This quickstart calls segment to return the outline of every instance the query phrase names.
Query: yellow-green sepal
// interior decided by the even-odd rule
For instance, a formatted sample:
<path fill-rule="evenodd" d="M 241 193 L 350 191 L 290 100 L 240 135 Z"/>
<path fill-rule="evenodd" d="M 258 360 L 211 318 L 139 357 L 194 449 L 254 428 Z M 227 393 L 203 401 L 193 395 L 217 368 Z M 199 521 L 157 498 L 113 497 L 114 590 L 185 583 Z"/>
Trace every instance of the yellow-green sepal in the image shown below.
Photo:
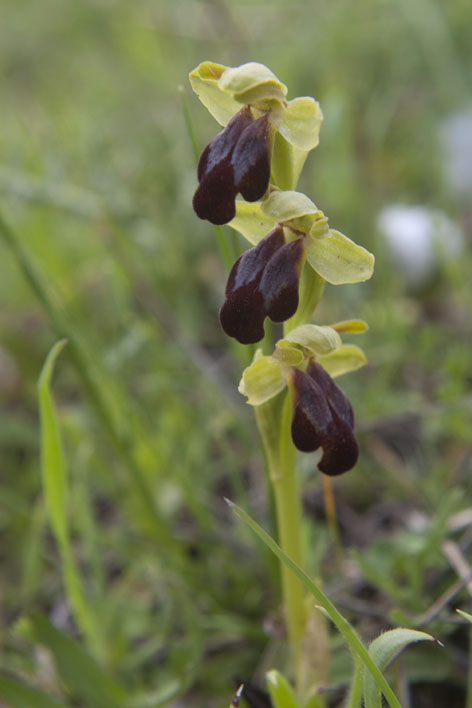
<path fill-rule="evenodd" d="M 236 230 L 240 233 L 251 243 L 255 246 L 263 238 L 270 233 L 276 223 L 274 219 L 264 214 L 261 208 L 261 202 L 255 202 L 251 203 L 243 201 L 237 200 L 235 204 L 236 206 L 236 216 L 228 225 Z"/>
<path fill-rule="evenodd" d="M 219 84 L 220 78 L 227 69 L 226 66 L 209 61 L 205 61 L 200 64 L 189 74 L 189 78 L 192 88 L 202 103 L 221 126 L 225 126 L 240 109 L 241 105 L 234 99 L 232 95 L 222 90 Z"/>
<path fill-rule="evenodd" d="M 266 402 L 275 396 L 285 387 L 286 383 L 282 371 L 281 364 L 270 356 L 262 356 L 259 349 L 252 364 L 244 370 L 238 388 L 239 392 L 248 398 L 247 403 L 254 406 L 258 406 Z"/>
<path fill-rule="evenodd" d="M 261 203 L 261 208 L 264 214 L 278 222 L 286 222 L 309 215 L 317 214 L 319 211 L 317 207 L 305 194 L 291 190 L 285 191 L 273 190 Z"/>
<path fill-rule="evenodd" d="M 372 276 L 375 260 L 373 254 L 366 250 L 338 231 L 330 229 L 328 236 L 320 238 L 312 237 L 307 240 L 306 248 L 307 260 L 316 272 L 328 282 L 335 285 L 339 284 L 354 283 L 367 280 Z"/>
<path fill-rule="evenodd" d="M 286 103 L 279 122 L 272 155 L 272 181 L 284 190 L 295 190 L 299 177 L 309 152 L 318 145 L 320 128 L 323 116 L 318 102 L 309 97 L 299 97 Z"/>
<path fill-rule="evenodd" d="M 317 356 L 321 356 L 329 354 L 339 349 L 342 344 L 340 336 L 333 328 L 326 326 L 320 326 L 313 324 L 305 324 L 297 327 L 286 335 L 283 341 L 289 343 L 296 344 L 307 350 L 312 354 Z"/>
<path fill-rule="evenodd" d="M 270 99 L 275 99 L 284 100 L 287 93 L 287 88 L 273 73 L 269 68 L 262 64 L 254 62 L 248 62 L 238 67 L 228 68 L 222 74 L 219 80 L 219 88 L 227 94 L 233 97 L 233 99 L 241 104 L 256 103 Z"/>
<path fill-rule="evenodd" d="M 319 143 L 319 134 L 323 116 L 319 103 L 313 97 L 298 97 L 288 102 L 285 107 L 279 129 L 280 132 L 289 143 L 295 147 L 303 151 L 308 152 L 316 147 Z"/>
<path fill-rule="evenodd" d="M 358 369 L 367 364 L 367 359 L 361 348 L 351 344 L 343 344 L 337 349 L 329 354 L 318 357 L 318 361 L 329 374 L 333 378 Z"/>

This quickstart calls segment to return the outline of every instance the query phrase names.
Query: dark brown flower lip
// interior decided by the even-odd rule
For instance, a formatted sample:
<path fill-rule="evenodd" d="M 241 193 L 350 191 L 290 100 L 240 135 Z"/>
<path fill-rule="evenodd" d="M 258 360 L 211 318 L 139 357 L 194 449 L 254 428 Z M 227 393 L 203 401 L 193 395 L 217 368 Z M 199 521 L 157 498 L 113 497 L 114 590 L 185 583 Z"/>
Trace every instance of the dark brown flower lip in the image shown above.
<path fill-rule="evenodd" d="M 199 160 L 197 171 L 199 185 L 193 197 L 193 207 L 198 217 L 205 219 L 216 225 L 222 225 L 232 220 L 236 213 L 235 199 L 239 191 L 245 200 L 252 202 L 262 198 L 267 190 L 270 179 L 272 147 L 275 133 L 271 125 L 269 113 L 265 113 L 258 118 L 254 118 L 250 106 L 244 106 L 227 125 L 204 149 Z"/>
<path fill-rule="evenodd" d="M 274 322 L 281 322 L 290 318 L 297 311 L 299 299 L 298 291 L 301 272 L 305 258 L 304 244 L 302 240 L 292 241 L 285 243 L 283 228 L 279 225 L 257 245 L 240 256 L 231 270 L 226 287 L 225 301 L 220 311 L 220 320 L 223 330 L 243 344 L 256 343 L 264 337 L 264 321 L 267 316 Z"/>
<path fill-rule="evenodd" d="M 353 468 L 358 460 L 359 450 L 354 433 L 354 417 L 350 401 L 319 363 L 310 360 L 306 373 L 297 369 L 293 369 L 289 385 L 292 401 L 293 411 L 291 431 L 295 447 L 303 452 L 312 452 L 321 447 L 323 454 L 318 466 L 321 472 L 330 476 L 336 476 Z"/>

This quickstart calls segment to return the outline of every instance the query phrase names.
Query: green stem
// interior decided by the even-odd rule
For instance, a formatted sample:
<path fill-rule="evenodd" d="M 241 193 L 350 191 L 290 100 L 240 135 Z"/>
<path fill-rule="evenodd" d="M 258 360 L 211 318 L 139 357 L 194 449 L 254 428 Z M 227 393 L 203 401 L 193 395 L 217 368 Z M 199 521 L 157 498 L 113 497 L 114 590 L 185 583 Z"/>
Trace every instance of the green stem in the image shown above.
<path fill-rule="evenodd" d="M 472 626 L 469 630 L 469 663 L 468 667 L 467 688 L 467 699 L 466 708 L 472 708 Z"/>
<path fill-rule="evenodd" d="M 274 493 L 279 543 L 284 552 L 298 564 L 302 566 L 301 535 L 301 508 L 298 481 L 295 469 L 295 451 L 290 435 L 291 404 L 289 396 L 285 395 L 256 408 L 256 418 L 263 442 L 269 469 L 269 475 Z M 300 582 L 287 567 L 282 565 L 282 589 L 286 623 L 297 685 L 299 684 L 300 674 L 301 645 L 304 635 L 306 623 L 306 610 L 304 600 L 304 589 Z"/>
<path fill-rule="evenodd" d="M 402 708 L 401 704 L 378 667 L 370 655 L 356 631 L 338 610 L 323 592 L 311 579 L 283 550 L 269 535 L 265 530 L 261 527 L 242 509 L 230 501 L 226 500 L 235 512 L 259 537 L 272 552 L 279 558 L 280 562 L 287 566 L 300 580 L 306 588 L 310 592 L 329 618 L 342 634 L 354 657 L 359 659 L 372 676 L 375 682 L 384 695 L 391 708 Z"/>
<path fill-rule="evenodd" d="M 363 666 L 361 660 L 357 657 L 355 657 L 355 671 L 352 680 L 346 704 L 346 708 L 358 708 L 361 706 L 363 682 Z"/>

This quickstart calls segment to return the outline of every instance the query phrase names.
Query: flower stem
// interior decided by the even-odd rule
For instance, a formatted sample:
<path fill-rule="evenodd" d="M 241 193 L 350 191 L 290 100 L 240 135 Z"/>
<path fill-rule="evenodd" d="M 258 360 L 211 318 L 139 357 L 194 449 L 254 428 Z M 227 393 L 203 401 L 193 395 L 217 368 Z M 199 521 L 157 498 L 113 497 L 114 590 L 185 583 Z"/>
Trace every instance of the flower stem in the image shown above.
<path fill-rule="evenodd" d="M 279 543 L 287 555 L 297 564 L 302 565 L 301 536 L 301 507 L 298 481 L 295 469 L 295 451 L 290 435 L 291 404 L 289 396 L 285 395 L 256 408 L 256 415 L 267 458 L 270 478 L 274 493 Z M 303 586 L 288 568 L 282 566 L 282 582 L 283 602 L 295 677 L 298 686 L 300 675 L 301 644 L 304 636 L 306 623 L 306 611 Z"/>

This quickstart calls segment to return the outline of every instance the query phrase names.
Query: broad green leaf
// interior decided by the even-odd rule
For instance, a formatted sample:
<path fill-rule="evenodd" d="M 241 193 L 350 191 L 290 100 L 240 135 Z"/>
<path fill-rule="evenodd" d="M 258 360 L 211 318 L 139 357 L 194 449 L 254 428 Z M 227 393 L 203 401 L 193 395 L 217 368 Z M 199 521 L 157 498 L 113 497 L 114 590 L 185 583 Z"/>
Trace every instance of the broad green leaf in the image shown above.
<path fill-rule="evenodd" d="M 309 151 L 317 146 L 319 142 L 319 135 L 321 124 L 323 117 L 319 103 L 314 99 L 310 97 L 298 97 L 288 102 L 283 115 L 279 131 L 290 144 L 303 151 Z"/>
<path fill-rule="evenodd" d="M 0 675 L 0 705 L 10 708 L 66 708 L 65 704 L 56 700 L 49 696 L 32 688 L 21 682 L 4 675 Z"/>
<path fill-rule="evenodd" d="M 351 319 L 338 322 L 331 325 L 331 327 L 340 333 L 362 333 L 368 330 L 368 325 L 365 321 L 356 319 Z"/>
<path fill-rule="evenodd" d="M 402 708 L 400 703 L 382 673 L 373 660 L 353 626 L 348 621 L 337 609 L 325 594 L 297 564 L 286 554 L 269 534 L 245 511 L 240 507 L 227 499 L 225 500 L 239 518 L 243 520 L 273 553 L 285 567 L 291 570 L 313 596 L 317 603 L 324 611 L 343 636 L 355 658 L 362 662 L 366 670 L 371 673 L 377 685 L 381 689 L 391 708 Z"/>
<path fill-rule="evenodd" d="M 372 642 L 369 647 L 369 654 L 379 669 L 383 671 L 388 663 L 395 653 L 410 644 L 421 641 L 437 641 L 430 635 L 421 631 L 405 628 L 398 628 L 383 633 Z M 364 674 L 364 699 L 366 708 L 381 708 L 381 693 L 370 673 Z"/>
<path fill-rule="evenodd" d="M 267 356 L 263 356 L 255 361 L 248 367 L 243 372 L 241 380 L 238 389 L 243 395 L 247 396 L 249 404 L 255 406 L 261 405 L 272 398 L 284 388 L 286 384 L 281 368 L 280 363 Z"/>
<path fill-rule="evenodd" d="M 294 347 L 290 341 L 284 340 L 280 340 L 276 343 L 276 347 L 272 356 L 276 360 L 281 364 L 289 366 L 297 366 L 302 363 L 304 357 L 302 352 L 298 348 Z"/>
<path fill-rule="evenodd" d="M 342 343 L 339 335 L 335 330 L 330 327 L 311 324 L 305 324 L 297 327 L 286 335 L 284 339 L 286 341 L 298 344 L 316 355 L 325 355 L 339 349 Z"/>
<path fill-rule="evenodd" d="M 50 384 L 56 360 L 66 344 L 66 340 L 61 340 L 54 345 L 47 357 L 38 381 L 38 389 L 41 429 L 41 468 L 45 498 L 51 525 L 54 533 L 59 543 L 63 544 L 67 538 L 66 507 L 66 493 L 67 485 L 63 452 L 57 417 L 50 389 Z"/>
<path fill-rule="evenodd" d="M 337 231 L 331 229 L 327 238 L 310 238 L 307 244 L 307 259 L 316 272 L 332 285 L 361 282 L 367 280 L 372 276 L 374 265 L 374 256 L 368 251 Z"/>
<path fill-rule="evenodd" d="M 342 344 L 337 350 L 327 355 L 319 357 L 319 362 L 332 377 L 336 377 L 355 370 L 359 369 L 367 363 L 367 359 L 363 351 L 355 345 L 347 344 Z"/>
<path fill-rule="evenodd" d="M 74 697 L 95 708 L 120 708 L 125 705 L 127 696 L 123 688 L 114 680 L 104 673 L 97 663 L 87 654 L 77 641 L 52 626 L 45 617 L 35 614 L 23 623 L 22 631 L 33 641 L 42 645 L 49 649 L 53 657 L 56 669 L 63 683 Z"/>
<path fill-rule="evenodd" d="M 204 61 L 189 74 L 189 78 L 192 88 L 202 103 L 221 126 L 225 126 L 237 112 L 241 109 L 241 105 L 228 94 L 221 89 L 218 82 L 222 74 L 227 68 L 226 66 L 209 61 Z"/>
<path fill-rule="evenodd" d="M 228 225 L 236 230 L 240 233 L 251 243 L 255 245 L 273 230 L 276 223 L 274 219 L 264 214 L 261 208 L 261 202 L 248 203 L 244 201 L 236 200 L 236 216 Z"/>
<path fill-rule="evenodd" d="M 299 704 L 292 688 L 282 674 L 276 670 L 271 670 L 266 673 L 266 680 L 273 708 L 299 708 Z"/>
<path fill-rule="evenodd" d="M 291 190 L 287 191 L 273 190 L 268 197 L 262 201 L 261 208 L 264 214 L 277 222 L 285 222 L 308 215 L 317 214 L 319 211 L 316 206 L 305 194 Z"/>
<path fill-rule="evenodd" d="M 249 62 L 237 67 L 226 69 L 221 75 L 218 82 L 219 88 L 226 93 L 230 95 L 237 101 L 244 104 L 257 102 L 268 98 L 273 98 L 284 99 L 287 93 L 287 87 L 279 81 L 270 69 L 262 64 L 254 62 Z"/>

